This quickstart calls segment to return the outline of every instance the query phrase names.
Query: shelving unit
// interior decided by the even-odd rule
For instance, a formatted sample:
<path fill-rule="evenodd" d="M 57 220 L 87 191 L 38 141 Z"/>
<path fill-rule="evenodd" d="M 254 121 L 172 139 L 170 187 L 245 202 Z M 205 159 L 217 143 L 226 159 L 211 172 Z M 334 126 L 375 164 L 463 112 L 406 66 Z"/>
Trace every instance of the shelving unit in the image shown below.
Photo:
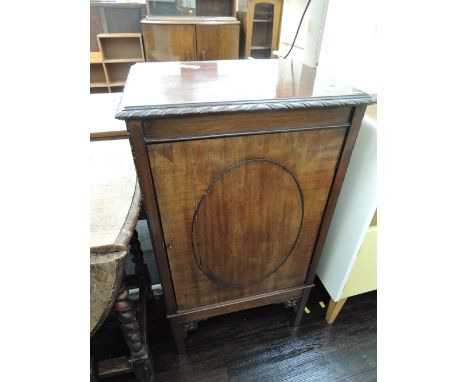
<path fill-rule="evenodd" d="M 252 57 L 255 58 L 271 58 L 273 50 L 278 49 L 283 0 L 239 0 L 238 7 L 239 9 L 237 15 L 241 23 L 241 53 L 244 58 Z"/>
<path fill-rule="evenodd" d="M 90 93 L 100 93 L 109 91 L 103 63 L 102 58 L 102 54 L 99 52 L 90 52 Z"/>
<path fill-rule="evenodd" d="M 104 33 L 96 35 L 100 52 L 91 52 L 91 63 L 90 74 L 91 80 L 90 93 L 105 92 L 120 92 L 125 84 L 130 68 L 135 63 L 145 61 L 142 37 L 141 33 Z"/>

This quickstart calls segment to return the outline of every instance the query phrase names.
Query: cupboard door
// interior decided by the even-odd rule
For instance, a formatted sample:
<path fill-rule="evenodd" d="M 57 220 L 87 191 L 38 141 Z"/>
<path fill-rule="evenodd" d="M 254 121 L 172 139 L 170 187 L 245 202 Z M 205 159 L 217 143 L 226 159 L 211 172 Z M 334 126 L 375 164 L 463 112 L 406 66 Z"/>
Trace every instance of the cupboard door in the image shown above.
<path fill-rule="evenodd" d="M 196 54 L 195 27 L 194 25 L 162 24 L 152 24 L 142 23 L 142 30 L 146 57 L 146 61 L 193 61 L 197 60 Z"/>
<path fill-rule="evenodd" d="M 217 60 L 238 59 L 239 55 L 239 24 L 228 24 L 224 25 L 196 25 L 196 31 L 198 60 L 204 61 L 209 60 Z"/>
<path fill-rule="evenodd" d="M 158 201 L 171 275 L 179 311 L 214 304 L 258 294 L 271 292 L 304 284 L 312 252 L 335 171 L 346 128 L 330 128 L 330 129 L 173 142 L 148 145 L 149 160 Z"/>

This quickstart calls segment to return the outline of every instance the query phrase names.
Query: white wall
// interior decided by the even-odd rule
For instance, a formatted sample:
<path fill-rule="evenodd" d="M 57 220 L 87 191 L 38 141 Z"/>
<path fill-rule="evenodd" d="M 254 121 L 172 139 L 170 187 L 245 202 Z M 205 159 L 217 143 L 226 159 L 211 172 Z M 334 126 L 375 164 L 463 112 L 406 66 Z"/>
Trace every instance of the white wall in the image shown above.
<path fill-rule="evenodd" d="M 335 77 L 348 83 L 363 91 L 373 94 L 377 93 L 377 51 L 377 2 L 373 0 L 330 0 L 321 47 L 319 62 L 319 68 L 331 73 Z M 397 19 L 395 25 L 397 26 Z"/>
<path fill-rule="evenodd" d="M 294 48 L 288 58 L 302 60 L 313 67 L 317 65 L 337 78 L 371 94 L 377 93 L 377 62 L 376 58 L 377 40 L 377 27 L 376 0 L 312 0 L 303 22 Z M 284 54 L 289 50 L 301 16 L 308 0 L 284 0 L 279 52 Z"/>
<path fill-rule="evenodd" d="M 284 54 L 289 50 L 297 29 L 297 27 L 303 11 L 307 3 L 307 0 L 284 0 L 283 7 L 282 21 L 280 37 L 279 51 Z M 307 27 L 310 16 L 310 6 L 304 19 L 294 47 L 288 58 L 303 60 L 305 42 L 307 34 Z"/>

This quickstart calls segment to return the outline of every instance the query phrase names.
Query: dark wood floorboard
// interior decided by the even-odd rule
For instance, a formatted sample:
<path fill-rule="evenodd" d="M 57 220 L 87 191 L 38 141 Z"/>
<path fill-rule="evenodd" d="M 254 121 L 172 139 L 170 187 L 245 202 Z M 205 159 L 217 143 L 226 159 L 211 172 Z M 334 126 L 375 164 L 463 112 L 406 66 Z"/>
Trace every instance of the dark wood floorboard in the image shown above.
<path fill-rule="evenodd" d="M 326 309 L 320 307 L 319 300 L 328 303 L 328 294 L 318 280 L 308 304 L 311 314 L 304 314 L 303 325 L 293 329 L 288 322 L 292 309 L 285 309 L 283 305 L 272 305 L 212 318 L 199 323 L 198 329 L 188 334 L 185 355 L 177 356 L 168 323 L 164 318 L 163 303 L 157 300 L 153 305 L 149 331 L 150 348 L 154 361 L 157 382 L 169 381 L 198 382 L 211 381 L 252 382 L 260 381 L 277 382 L 315 381 L 319 382 L 361 382 L 376 381 L 377 367 L 376 359 L 377 303 L 376 291 L 349 298 L 333 325 L 328 325 L 324 318 Z M 99 359 L 124 355 L 126 350 L 115 319 L 112 315 L 91 341 L 92 353 Z M 133 374 L 103 380 L 109 382 L 130 382 L 135 380 Z"/>

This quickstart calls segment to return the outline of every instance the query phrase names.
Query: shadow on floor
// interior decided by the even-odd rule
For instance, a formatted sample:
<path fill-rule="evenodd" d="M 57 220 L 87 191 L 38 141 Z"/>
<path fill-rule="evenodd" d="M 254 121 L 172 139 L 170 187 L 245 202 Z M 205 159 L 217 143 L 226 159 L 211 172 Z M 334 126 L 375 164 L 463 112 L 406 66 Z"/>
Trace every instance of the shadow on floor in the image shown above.
<path fill-rule="evenodd" d="M 292 308 L 286 309 L 282 304 L 266 306 L 216 317 L 200 322 L 197 330 L 189 333 L 186 340 L 186 355 L 177 355 L 168 322 L 164 317 L 164 305 L 162 299 L 153 301 L 149 325 L 149 345 L 154 361 L 155 381 L 240 381 L 244 382 L 257 381 L 277 382 L 282 381 L 358 382 L 376 381 L 376 369 L 377 293 L 372 292 L 349 298 L 333 325 L 328 325 L 324 318 L 326 309 L 319 305 L 320 300 L 327 304 L 330 297 L 318 279 L 308 302 L 309 314 L 305 314 L 302 325 L 293 329 L 289 323 Z M 127 350 L 115 317 L 111 315 L 103 326 L 91 340 L 92 351 L 98 360 L 125 355 Z M 108 382 L 136 381 L 133 374 L 103 379 Z"/>

